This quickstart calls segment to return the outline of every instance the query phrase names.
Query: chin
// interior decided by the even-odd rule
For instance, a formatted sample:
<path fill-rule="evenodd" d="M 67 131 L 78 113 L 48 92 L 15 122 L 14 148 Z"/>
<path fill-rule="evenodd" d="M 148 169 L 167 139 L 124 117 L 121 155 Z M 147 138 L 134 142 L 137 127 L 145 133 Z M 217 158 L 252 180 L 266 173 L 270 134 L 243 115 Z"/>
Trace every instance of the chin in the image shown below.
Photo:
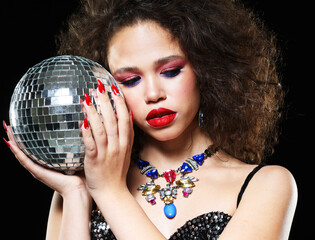
<path fill-rule="evenodd" d="M 176 139 L 182 135 L 183 131 L 179 131 L 178 129 L 172 129 L 171 127 L 167 127 L 167 128 L 160 129 L 156 129 L 153 131 L 147 132 L 151 137 L 158 141 L 163 142 L 171 141 Z"/>
<path fill-rule="evenodd" d="M 165 142 L 170 141 L 176 139 L 176 137 L 168 136 L 162 135 L 164 136 L 150 136 L 152 137 L 156 140 L 161 142 Z"/>
<path fill-rule="evenodd" d="M 189 124 L 188 125 L 186 121 L 185 124 L 174 124 L 161 128 L 153 128 L 148 126 L 144 126 L 143 128 L 140 127 L 146 134 L 157 141 L 164 142 L 175 140 L 179 138 L 187 137 L 187 133 L 189 136 L 191 132 L 197 127 L 198 127 L 198 123 L 196 123 L 193 121 Z"/>

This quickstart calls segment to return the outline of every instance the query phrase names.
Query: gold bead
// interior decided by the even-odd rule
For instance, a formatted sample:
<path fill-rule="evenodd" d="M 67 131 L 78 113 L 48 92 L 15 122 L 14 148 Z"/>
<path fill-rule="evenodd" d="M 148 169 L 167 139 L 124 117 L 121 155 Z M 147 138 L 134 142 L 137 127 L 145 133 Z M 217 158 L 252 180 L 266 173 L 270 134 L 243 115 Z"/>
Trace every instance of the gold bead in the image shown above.
<path fill-rule="evenodd" d="M 173 203 L 173 197 L 171 196 L 165 196 L 164 199 L 163 198 L 165 204 L 169 204 Z"/>

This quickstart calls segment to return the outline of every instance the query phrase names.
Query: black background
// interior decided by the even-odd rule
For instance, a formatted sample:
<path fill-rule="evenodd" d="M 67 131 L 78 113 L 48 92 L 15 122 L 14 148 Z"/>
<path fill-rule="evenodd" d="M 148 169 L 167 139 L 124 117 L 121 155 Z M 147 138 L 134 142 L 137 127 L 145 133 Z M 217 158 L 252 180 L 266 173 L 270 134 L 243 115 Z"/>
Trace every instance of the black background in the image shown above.
<path fill-rule="evenodd" d="M 311 92 L 314 87 L 312 73 L 313 52 L 311 41 L 312 31 L 310 27 L 311 15 L 308 10 L 313 6 L 285 0 L 272 1 L 268 0 L 246 0 L 246 5 L 253 8 L 256 14 L 263 19 L 267 27 L 273 31 L 277 36 L 284 61 L 281 71 L 283 84 L 288 93 L 286 98 L 287 108 L 286 121 L 282 123 L 280 142 L 269 163 L 281 165 L 289 169 L 295 177 L 299 191 L 299 199 L 297 209 L 292 228 L 290 239 L 303 239 L 310 236 L 313 207 L 310 203 L 310 196 L 314 181 L 312 177 L 313 159 L 310 153 L 314 148 L 311 144 L 313 140 L 313 130 L 310 124 L 310 110 L 314 109 Z M 78 6 L 78 0 L 50 0 L 16 1 L 12 0 L 1 2 L 1 80 L 0 93 L 1 119 L 9 123 L 8 114 L 10 98 L 16 84 L 29 67 L 49 57 L 55 56 L 55 37 L 69 16 Z M 1 201 L 3 221 L 1 225 L 2 233 L 12 239 L 29 238 L 34 240 L 39 239 L 44 239 L 51 197 L 53 192 L 47 187 L 33 178 L 18 162 L 2 142 L 0 146 L 1 156 Z M 5 131 L 1 129 L 1 136 L 6 138 Z"/>

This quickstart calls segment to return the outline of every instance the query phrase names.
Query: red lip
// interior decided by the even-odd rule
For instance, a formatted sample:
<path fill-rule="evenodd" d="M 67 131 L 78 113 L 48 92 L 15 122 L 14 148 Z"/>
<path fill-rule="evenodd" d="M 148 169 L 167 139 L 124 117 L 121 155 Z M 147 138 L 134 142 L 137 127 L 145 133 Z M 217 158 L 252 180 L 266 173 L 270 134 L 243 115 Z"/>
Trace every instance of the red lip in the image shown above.
<path fill-rule="evenodd" d="M 151 111 L 149 113 L 146 118 L 147 123 L 153 127 L 163 127 L 173 122 L 176 116 L 176 112 L 173 111 L 169 109 L 164 108 L 160 108 L 158 109 L 154 109 Z"/>

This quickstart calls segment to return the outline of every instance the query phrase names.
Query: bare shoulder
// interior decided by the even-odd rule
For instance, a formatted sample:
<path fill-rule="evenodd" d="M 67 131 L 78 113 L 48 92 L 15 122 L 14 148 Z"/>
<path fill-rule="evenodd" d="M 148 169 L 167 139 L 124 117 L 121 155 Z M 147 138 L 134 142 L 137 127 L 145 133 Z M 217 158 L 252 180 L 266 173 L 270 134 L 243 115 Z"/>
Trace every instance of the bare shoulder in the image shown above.
<path fill-rule="evenodd" d="M 269 206 L 270 209 L 274 208 L 285 211 L 285 209 L 295 208 L 297 200 L 297 186 L 295 180 L 293 176 L 289 170 L 283 167 L 275 165 L 267 165 L 260 169 L 253 177 L 250 181 L 245 191 L 242 199 L 241 204 L 252 205 L 260 205 Z"/>
<path fill-rule="evenodd" d="M 286 197 L 285 196 L 289 197 L 297 193 L 297 188 L 295 180 L 293 176 L 289 170 L 281 166 L 273 165 L 269 165 L 264 167 L 257 172 L 255 176 L 252 180 L 253 189 L 257 187 L 257 190 L 269 191 L 271 195 L 272 193 L 276 195 L 281 194 L 282 197 Z"/>
<path fill-rule="evenodd" d="M 286 168 L 278 166 L 265 166 L 256 173 L 250 181 L 245 191 L 242 199 L 230 223 L 222 234 L 222 239 L 282 239 L 288 239 L 290 228 L 292 223 L 297 201 L 297 187 L 293 175 Z M 247 229 L 246 234 L 238 229 Z M 264 230 L 268 228 L 268 232 Z"/>

